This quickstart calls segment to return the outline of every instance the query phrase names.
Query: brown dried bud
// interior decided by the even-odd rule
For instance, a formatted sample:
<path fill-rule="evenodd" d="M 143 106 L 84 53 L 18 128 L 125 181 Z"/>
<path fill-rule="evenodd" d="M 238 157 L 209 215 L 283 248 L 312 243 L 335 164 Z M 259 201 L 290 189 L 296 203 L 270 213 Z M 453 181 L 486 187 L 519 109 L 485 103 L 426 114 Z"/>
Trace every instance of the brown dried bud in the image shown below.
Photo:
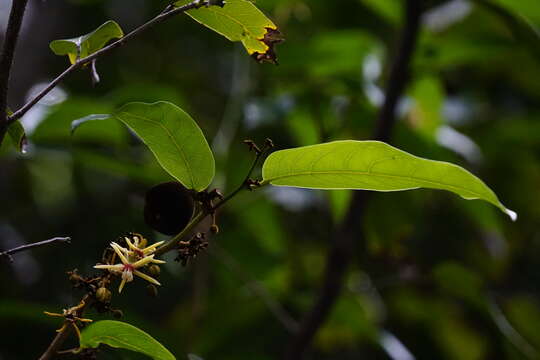
<path fill-rule="evenodd" d="M 212 224 L 210 227 L 210 231 L 214 234 L 220 233 L 219 232 L 219 228 L 217 224 Z"/>
<path fill-rule="evenodd" d="M 157 297 L 158 293 L 158 290 L 156 286 L 151 284 L 150 284 L 146 287 L 147 291 L 148 295 L 149 295 L 153 297 Z"/>
<path fill-rule="evenodd" d="M 160 267 L 158 265 L 154 264 L 153 264 L 148 267 L 148 273 L 153 276 L 156 277 L 158 277 L 160 274 Z"/>
<path fill-rule="evenodd" d="M 106 303 L 110 302 L 111 298 L 111 291 L 104 287 L 100 287 L 96 292 L 96 298 L 101 302 Z"/>

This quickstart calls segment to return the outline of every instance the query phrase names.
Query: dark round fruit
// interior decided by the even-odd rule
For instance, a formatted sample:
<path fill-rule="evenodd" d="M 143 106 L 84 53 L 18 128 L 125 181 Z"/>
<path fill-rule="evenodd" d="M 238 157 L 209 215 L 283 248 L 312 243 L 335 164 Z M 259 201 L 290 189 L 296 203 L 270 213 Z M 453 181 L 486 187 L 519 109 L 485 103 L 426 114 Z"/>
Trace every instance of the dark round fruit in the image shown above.
<path fill-rule="evenodd" d="M 177 182 L 165 182 L 157 185 L 151 188 L 146 194 L 144 213 L 145 222 L 151 227 L 159 232 L 168 235 L 175 235 L 182 231 L 189 222 L 193 214 L 194 204 L 193 199 L 189 192 L 184 186 Z"/>

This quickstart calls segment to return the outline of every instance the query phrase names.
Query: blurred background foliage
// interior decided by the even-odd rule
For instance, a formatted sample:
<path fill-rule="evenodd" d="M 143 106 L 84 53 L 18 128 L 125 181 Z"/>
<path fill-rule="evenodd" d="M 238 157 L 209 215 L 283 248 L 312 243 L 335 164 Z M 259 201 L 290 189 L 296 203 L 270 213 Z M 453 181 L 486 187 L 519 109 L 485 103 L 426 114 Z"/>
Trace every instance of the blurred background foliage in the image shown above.
<path fill-rule="evenodd" d="M 256 64 L 238 44 L 231 43 L 184 16 L 164 22 L 97 63 L 102 82 L 92 88 L 89 71 L 79 71 L 22 118 L 31 144 L 24 156 L 4 145 L 0 158 L 0 249 L 57 236 L 72 236 L 72 246 L 54 246 L 16 255 L 14 264 L 0 263 L 0 359 L 35 359 L 50 341 L 59 322 L 42 314 L 43 310 L 56 311 L 77 301 L 81 294 L 71 288 L 64 273 L 75 268 L 90 274 L 104 247 L 119 235 L 134 230 L 156 241 L 164 238 L 143 224 L 142 210 L 145 191 L 154 184 L 170 180 L 145 147 L 120 124 L 109 120 L 89 123 L 71 137 L 70 121 L 94 113 L 106 113 L 127 102 L 169 100 L 189 112 L 199 123 L 216 153 L 217 174 L 214 186 L 226 192 L 240 183 L 252 159 L 241 140 L 272 138 L 278 149 L 338 139 L 368 139 L 372 131 L 402 22 L 402 0 L 260 0 L 256 3 L 276 22 L 288 40 L 278 47 L 279 66 Z M 399 105 L 399 119 L 393 138 L 394 145 L 420 156 L 454 162 L 479 175 L 520 218 L 514 224 L 489 205 L 476 201 L 464 201 L 451 194 L 427 190 L 375 194 L 363 220 L 366 245 L 348 276 L 345 291 L 316 337 L 309 359 L 538 359 L 540 352 L 540 312 L 538 260 L 540 256 L 540 3 L 536 0 L 427 1 L 409 85 Z M 207 359 L 275 359 L 281 356 L 296 322 L 308 311 L 319 289 L 325 254 L 350 198 L 350 193 L 274 188 L 240 195 L 218 215 L 221 232 L 212 238 L 211 249 L 185 268 L 171 260 L 164 269 L 158 298 L 147 296 L 143 283 L 135 282 L 112 304 L 122 309 L 126 320 L 152 334 L 181 359 L 193 352 Z M 66 58 L 54 56 L 47 46 L 51 40 L 84 34 L 113 18 L 128 32 L 164 8 L 164 1 L 136 0 L 32 0 L 16 58 L 10 103 L 14 109 L 68 65 Z M 102 359 L 139 359 L 135 353 L 103 350 Z M 0 3 L 0 29 L 5 29 L 10 1 Z"/>

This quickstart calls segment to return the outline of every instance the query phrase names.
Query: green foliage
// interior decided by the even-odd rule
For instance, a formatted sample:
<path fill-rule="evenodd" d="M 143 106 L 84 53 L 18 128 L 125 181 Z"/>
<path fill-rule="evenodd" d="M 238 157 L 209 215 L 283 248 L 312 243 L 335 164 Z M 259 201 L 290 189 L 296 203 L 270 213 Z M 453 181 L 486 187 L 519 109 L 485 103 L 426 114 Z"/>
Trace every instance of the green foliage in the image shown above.
<path fill-rule="evenodd" d="M 187 14 L 195 20 L 225 37 L 231 41 L 240 41 L 250 55 L 256 53 L 264 54 L 268 52 L 270 48 L 268 44 L 263 40 L 269 30 L 277 30 L 277 26 L 249 0 L 227 0 L 224 7 L 214 6 L 204 7 L 188 11 Z M 183 0 L 175 3 L 176 6 L 180 6 L 190 2 L 189 0 Z"/>
<path fill-rule="evenodd" d="M 181 109 L 171 103 L 165 102 L 158 102 L 153 104 L 139 103 L 129 103 L 117 110 L 112 116 L 121 121 L 133 130 L 151 150 L 162 167 L 187 188 L 200 191 L 208 187 L 214 177 L 215 169 L 215 162 L 211 151 L 202 131 L 191 117 Z"/>
<path fill-rule="evenodd" d="M 156 360 L 175 360 L 176 358 L 167 349 L 151 336 L 138 328 L 123 322 L 107 320 L 103 320 L 91 324 L 81 332 L 80 345 L 80 349 L 91 348 L 97 348 L 99 345 L 104 344 L 116 348 L 122 348 L 144 354 Z"/>
<path fill-rule="evenodd" d="M 26 134 L 24 128 L 21 123 L 17 121 L 11 124 L 8 128 L 8 134 L 10 137 L 14 146 L 22 153 L 26 153 L 27 139 Z"/>
<path fill-rule="evenodd" d="M 503 206 L 493 191 L 479 179 L 461 167 L 448 163 L 424 159 L 414 156 L 382 142 L 372 141 L 338 141 L 322 144 L 278 151 L 271 154 L 264 163 L 263 172 L 263 182 L 278 186 L 290 186 L 317 189 L 348 189 L 386 191 L 396 191 L 423 188 L 447 190 L 455 193 L 466 199 L 482 199 L 496 206 L 515 220 L 516 214 Z"/>
<path fill-rule="evenodd" d="M 57 55 L 67 55 L 71 63 L 75 63 L 77 59 L 85 57 L 101 49 L 111 40 L 123 37 L 124 34 L 120 26 L 114 21 L 111 20 L 106 22 L 93 31 L 85 35 L 69 39 L 55 40 L 50 43 L 51 50 Z"/>

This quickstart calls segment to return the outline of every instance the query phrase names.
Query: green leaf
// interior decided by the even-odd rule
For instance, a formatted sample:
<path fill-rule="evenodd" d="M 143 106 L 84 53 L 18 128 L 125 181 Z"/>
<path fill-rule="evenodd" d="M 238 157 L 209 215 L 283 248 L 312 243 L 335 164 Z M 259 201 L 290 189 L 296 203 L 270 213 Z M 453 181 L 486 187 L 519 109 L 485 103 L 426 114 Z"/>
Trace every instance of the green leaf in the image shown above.
<path fill-rule="evenodd" d="M 23 154 L 27 152 L 27 147 L 28 143 L 24 127 L 22 125 L 19 121 L 15 121 L 8 127 L 7 131 L 12 141 L 14 146 Z"/>
<path fill-rule="evenodd" d="M 420 158 L 379 141 L 361 141 L 345 140 L 273 152 L 266 160 L 263 166 L 263 182 L 278 186 L 288 186 L 318 189 L 350 189 L 384 191 L 397 191 L 421 188 L 441 189 L 453 192 L 466 199 L 482 199 L 494 205 L 510 216 L 514 221 L 517 217 L 516 213 L 504 207 L 493 191 L 478 178 L 464 169 L 454 164 Z"/>
<path fill-rule="evenodd" d="M 269 19 L 249 0 L 226 0 L 224 7 L 214 6 L 202 7 L 198 9 L 194 9 L 186 12 L 192 18 L 203 25 L 222 35 L 231 41 L 240 41 L 244 46 L 250 55 L 254 55 L 257 60 L 275 62 L 275 55 L 273 49 L 274 44 L 283 40 L 275 24 Z M 181 6 L 191 2 L 188 0 L 182 0 L 175 3 L 176 6 Z"/>
<path fill-rule="evenodd" d="M 150 104 L 135 102 L 124 105 L 112 115 L 134 131 L 151 150 L 162 167 L 172 176 L 182 183 L 186 188 L 198 191 L 204 190 L 212 182 L 215 172 L 215 164 L 213 155 L 207 142 L 201 130 L 193 119 L 180 108 L 171 103 L 165 102 L 158 102 Z"/>
<path fill-rule="evenodd" d="M 123 37 L 124 33 L 118 24 L 113 21 L 107 21 L 92 32 L 78 37 L 69 39 L 55 40 L 50 43 L 51 50 L 57 55 L 67 55 L 69 58 L 72 64 L 76 62 L 78 58 L 83 58 L 88 56 L 104 47 L 110 40 Z"/>
<path fill-rule="evenodd" d="M 121 348 L 141 353 L 149 356 L 156 360 L 175 360 L 174 355 L 170 353 L 167 349 L 151 336 L 143 331 L 129 324 L 123 322 L 108 320 L 104 320 L 93 323 L 87 327 L 81 332 L 80 343 L 80 348 L 96 348 L 101 344 L 105 344 L 115 348 Z"/>

